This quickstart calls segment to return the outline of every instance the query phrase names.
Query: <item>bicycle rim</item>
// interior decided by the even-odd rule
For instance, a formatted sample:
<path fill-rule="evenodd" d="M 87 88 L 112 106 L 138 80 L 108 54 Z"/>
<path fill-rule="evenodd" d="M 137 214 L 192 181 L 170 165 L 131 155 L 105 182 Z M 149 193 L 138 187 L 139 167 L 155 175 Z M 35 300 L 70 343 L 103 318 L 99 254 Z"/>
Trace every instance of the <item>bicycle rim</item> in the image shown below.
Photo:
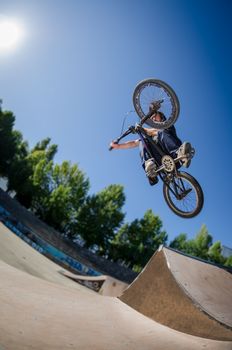
<path fill-rule="evenodd" d="M 168 184 L 164 183 L 164 187 L 163 190 L 165 199 L 168 205 L 171 209 L 174 212 L 178 215 L 185 218 L 191 218 L 197 215 L 201 210 L 203 206 L 203 193 L 201 188 L 197 181 L 190 175 L 186 173 L 179 173 L 177 177 L 175 176 L 172 181 Z"/>
<path fill-rule="evenodd" d="M 148 114 L 149 110 L 149 106 L 153 101 L 153 103 L 158 101 L 163 100 L 159 109 L 159 111 L 163 113 L 167 119 L 163 122 L 154 122 L 149 119 L 145 122 L 150 126 L 159 129 L 164 129 L 169 127 L 175 123 L 178 117 L 180 108 L 179 104 L 179 100 L 174 91 L 169 85 L 164 82 L 160 80 L 154 79 L 147 79 L 140 82 L 136 87 L 134 91 L 133 97 L 133 101 L 134 107 L 137 113 L 141 119 Z"/>

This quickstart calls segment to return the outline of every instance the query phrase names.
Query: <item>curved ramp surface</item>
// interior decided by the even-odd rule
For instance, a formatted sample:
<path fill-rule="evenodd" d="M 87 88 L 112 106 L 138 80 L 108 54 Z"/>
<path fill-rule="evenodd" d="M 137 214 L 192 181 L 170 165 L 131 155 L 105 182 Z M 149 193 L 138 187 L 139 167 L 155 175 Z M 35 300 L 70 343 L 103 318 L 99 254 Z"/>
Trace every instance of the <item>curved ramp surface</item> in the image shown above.
<path fill-rule="evenodd" d="M 0 249 L 0 346 L 0 350 L 27 350 L 31 349 L 38 350 L 44 349 L 49 350 L 60 349 L 64 350 L 73 349 L 87 350 L 91 349 L 98 350 L 169 350 L 173 349 L 186 350 L 196 350 L 200 349 L 211 350 L 232 350 L 232 342 L 210 340 L 189 335 L 173 330 L 154 321 L 137 312 L 116 298 L 102 296 L 90 291 L 81 285 L 78 289 L 75 282 L 69 281 L 64 277 L 56 278 L 60 267 L 49 261 L 29 246 L 0 224 L 0 238 L 2 249 Z"/>
<path fill-rule="evenodd" d="M 81 285 L 72 281 L 102 281 L 102 282 L 99 288 L 99 293 L 103 295 L 119 297 L 128 285 L 116 279 L 109 276 L 104 276 L 104 275 L 92 277 L 88 276 L 78 276 L 64 269 L 60 270 L 60 267 L 43 255 L 39 254 L 22 240 L 2 224 L 0 222 L 0 258 L 7 263 L 33 275 L 39 277 L 41 277 L 49 281 L 65 285 L 70 285 L 80 290 Z"/>
<path fill-rule="evenodd" d="M 213 339 L 228 340 L 232 340 L 232 274 L 214 265 L 182 254 L 167 248 L 162 248 L 156 252 L 138 277 L 125 291 L 120 299 L 141 313 L 163 324 L 180 331 L 194 335 Z"/>
<path fill-rule="evenodd" d="M 128 284 L 106 275 L 94 276 L 86 276 L 78 275 L 61 269 L 60 273 L 70 279 L 91 288 L 92 289 L 99 292 L 99 294 L 106 296 L 110 296 L 117 297 L 122 295 L 123 291 L 127 288 Z M 95 289 L 94 285 L 96 285 Z"/>
<path fill-rule="evenodd" d="M 76 289 L 80 290 L 85 288 L 78 284 L 68 279 L 60 274 L 60 267 L 52 261 L 42 255 L 32 248 L 12 232 L 1 223 L 0 224 L 0 260 L 1 260 L 8 264 L 32 275 L 46 280 L 52 282 L 62 285 L 69 286 Z M 94 293 L 88 289 L 88 293 Z"/>

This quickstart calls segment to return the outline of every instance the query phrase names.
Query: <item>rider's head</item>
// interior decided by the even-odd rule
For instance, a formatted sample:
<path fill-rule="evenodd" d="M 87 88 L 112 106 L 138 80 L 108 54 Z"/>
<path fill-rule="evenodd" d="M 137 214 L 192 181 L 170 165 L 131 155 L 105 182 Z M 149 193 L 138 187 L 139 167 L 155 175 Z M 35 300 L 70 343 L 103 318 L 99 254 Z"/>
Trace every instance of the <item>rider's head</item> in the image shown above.
<path fill-rule="evenodd" d="M 149 113 L 151 120 L 153 120 L 155 122 L 164 122 L 166 119 L 165 115 L 157 109 L 161 108 L 159 107 L 161 106 L 160 101 L 155 101 L 157 102 L 151 102 L 149 106 Z"/>
<path fill-rule="evenodd" d="M 151 120 L 155 122 L 163 122 L 167 119 L 166 118 L 165 116 L 162 112 L 158 111 L 156 112 L 151 116 Z"/>

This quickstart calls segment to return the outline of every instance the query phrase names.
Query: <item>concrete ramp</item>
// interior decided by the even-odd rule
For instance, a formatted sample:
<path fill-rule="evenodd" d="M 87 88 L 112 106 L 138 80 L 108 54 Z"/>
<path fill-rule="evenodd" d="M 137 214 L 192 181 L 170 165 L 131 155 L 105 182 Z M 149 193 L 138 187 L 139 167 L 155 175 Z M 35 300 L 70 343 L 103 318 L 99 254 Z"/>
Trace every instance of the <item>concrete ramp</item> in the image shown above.
<path fill-rule="evenodd" d="M 75 274 L 65 270 L 61 270 L 58 272 L 64 276 L 85 286 L 97 292 L 102 295 L 107 296 L 117 297 L 122 295 L 123 291 L 127 288 L 128 284 L 106 275 L 96 276 L 84 276 Z"/>
<path fill-rule="evenodd" d="M 51 262 L 20 239 L 0 224 L 0 308 L 1 312 L 0 323 L 0 350 L 56 350 L 60 349 L 65 350 L 77 349 L 86 350 L 171 350 L 175 349 L 182 350 L 232 350 L 232 341 L 219 341 L 192 336 L 173 330 L 146 317 L 119 300 L 118 298 L 102 296 L 80 285 L 59 273 L 60 267 Z"/>
<path fill-rule="evenodd" d="M 220 340 L 232 340 L 232 274 L 223 269 L 213 265 L 182 254 L 167 248 L 162 248 L 155 253 L 136 280 L 128 287 L 120 298 L 124 302 L 141 313 L 158 322 L 185 333 L 208 338 Z"/>

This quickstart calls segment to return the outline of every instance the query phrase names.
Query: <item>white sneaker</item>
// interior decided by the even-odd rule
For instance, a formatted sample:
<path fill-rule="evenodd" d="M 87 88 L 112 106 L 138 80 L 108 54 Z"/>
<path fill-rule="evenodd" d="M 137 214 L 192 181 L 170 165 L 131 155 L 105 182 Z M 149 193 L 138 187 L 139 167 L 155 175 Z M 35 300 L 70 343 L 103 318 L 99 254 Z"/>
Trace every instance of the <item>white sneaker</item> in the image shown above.
<path fill-rule="evenodd" d="M 189 167 L 191 163 L 191 159 L 192 159 L 195 153 L 195 151 L 194 149 L 189 142 L 184 142 L 179 148 L 177 151 L 177 156 L 182 158 L 181 161 L 183 166 L 187 167 L 187 168 Z"/>
<path fill-rule="evenodd" d="M 156 166 L 154 162 L 154 160 L 155 159 L 151 158 L 145 161 L 145 170 L 147 177 L 151 178 L 155 178 L 157 175 L 156 170 Z"/>

